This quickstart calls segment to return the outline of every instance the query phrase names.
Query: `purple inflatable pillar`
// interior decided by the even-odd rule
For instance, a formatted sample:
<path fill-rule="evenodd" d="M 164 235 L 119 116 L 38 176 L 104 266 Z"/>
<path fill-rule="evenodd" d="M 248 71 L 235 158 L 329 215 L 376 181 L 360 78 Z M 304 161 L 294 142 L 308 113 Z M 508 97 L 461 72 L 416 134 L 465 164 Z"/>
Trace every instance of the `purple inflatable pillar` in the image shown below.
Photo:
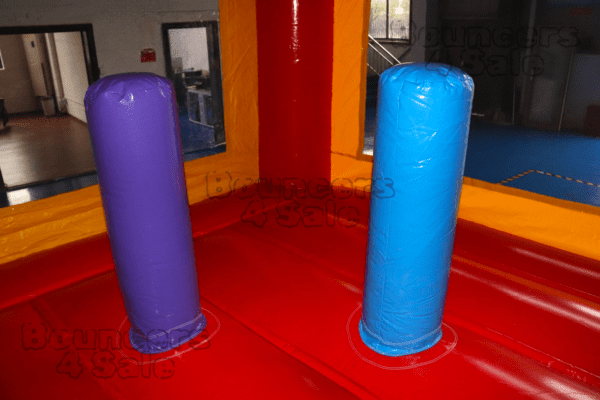
<path fill-rule="evenodd" d="M 174 348 L 198 335 L 205 328 L 206 320 L 201 311 L 188 201 L 184 173 L 176 103 L 172 84 L 168 79 L 147 73 L 134 73 L 109 76 L 94 83 L 88 90 L 85 97 L 85 106 L 113 258 L 127 314 L 131 324 L 130 341 L 133 347 L 143 353 L 160 353 Z"/>

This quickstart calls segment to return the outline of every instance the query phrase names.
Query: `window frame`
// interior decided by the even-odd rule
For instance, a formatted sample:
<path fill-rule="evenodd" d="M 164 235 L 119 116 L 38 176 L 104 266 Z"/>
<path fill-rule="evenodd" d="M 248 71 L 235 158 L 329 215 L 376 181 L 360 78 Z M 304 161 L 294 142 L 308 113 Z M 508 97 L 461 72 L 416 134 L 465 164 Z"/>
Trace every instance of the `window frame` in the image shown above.
<path fill-rule="evenodd" d="M 370 28 L 370 20 L 369 23 L 369 27 L 368 31 L 369 35 L 379 42 L 387 44 L 395 43 L 410 44 L 412 36 L 412 10 L 413 0 L 409 0 L 409 12 L 408 35 L 408 39 L 393 38 L 389 38 L 389 4 L 390 0 L 386 0 L 386 9 L 385 13 L 386 19 L 386 37 L 382 38 L 371 35 Z M 369 0 L 370 3 L 373 0 Z"/>
<path fill-rule="evenodd" d="M 94 38 L 93 25 L 89 24 L 46 25 L 22 26 L 4 26 L 0 27 L 0 35 L 31 34 L 57 33 L 74 32 L 80 32 L 83 45 L 83 49 L 88 82 L 90 86 L 95 82 L 100 79 L 100 69 L 99 69 Z"/>
<path fill-rule="evenodd" d="M 223 82 L 220 45 L 221 40 L 220 35 L 220 28 L 218 20 L 207 20 L 205 21 L 177 22 L 166 22 L 161 24 L 161 27 L 166 73 L 167 78 L 173 80 L 174 74 L 171 63 L 171 53 L 169 37 L 169 30 L 175 29 L 198 28 L 206 28 L 207 40 L 209 44 L 208 49 L 208 54 L 211 72 L 220 79 L 211 79 L 211 90 L 213 97 L 213 109 L 215 121 L 213 127 L 215 131 L 215 138 L 216 142 L 223 143 L 227 145 L 225 131 L 225 115 L 223 93 Z"/>

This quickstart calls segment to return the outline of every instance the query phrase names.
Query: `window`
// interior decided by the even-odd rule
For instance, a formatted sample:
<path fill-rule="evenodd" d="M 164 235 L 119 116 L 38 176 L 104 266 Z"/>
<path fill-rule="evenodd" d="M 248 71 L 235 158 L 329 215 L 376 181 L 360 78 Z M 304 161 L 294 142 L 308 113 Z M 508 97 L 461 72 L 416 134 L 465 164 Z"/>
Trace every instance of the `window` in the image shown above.
<path fill-rule="evenodd" d="M 178 106 L 180 130 L 185 161 L 218 153 L 225 151 L 225 136 L 219 38 L 218 21 L 198 21 L 196 22 L 174 23 L 162 23 L 163 42 L 167 76 L 173 82 Z"/>
<path fill-rule="evenodd" d="M 411 0 L 371 0 L 371 7 L 369 33 L 372 37 L 381 41 L 408 41 L 410 38 L 410 18 Z"/>

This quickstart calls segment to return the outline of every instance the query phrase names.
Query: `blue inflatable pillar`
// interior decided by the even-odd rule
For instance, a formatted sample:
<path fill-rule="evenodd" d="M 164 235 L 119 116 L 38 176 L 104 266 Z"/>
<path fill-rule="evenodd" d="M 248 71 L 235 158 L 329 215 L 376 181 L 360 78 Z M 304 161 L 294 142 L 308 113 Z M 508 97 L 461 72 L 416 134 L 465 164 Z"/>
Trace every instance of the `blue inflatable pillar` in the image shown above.
<path fill-rule="evenodd" d="M 205 328 L 206 320 L 201 311 L 189 209 L 184 173 L 176 103 L 172 84 L 168 79 L 147 73 L 109 75 L 90 86 L 85 97 L 85 106 L 111 248 L 117 275 L 131 327 L 129 334 L 131 346 L 143 353 L 160 353 L 174 348 L 198 335 Z"/>
<path fill-rule="evenodd" d="M 430 348 L 440 340 L 442 335 L 441 325 L 447 289 L 463 175 L 474 86 L 471 78 L 459 69 L 447 65 L 428 63 L 415 63 L 396 66 L 385 71 L 380 78 L 377 123 L 374 152 L 373 182 L 371 195 L 367 259 L 362 316 L 359 327 L 361 338 L 367 346 L 378 353 L 390 356 L 413 354 Z M 384 185 L 393 187 L 393 191 L 379 191 Z"/>

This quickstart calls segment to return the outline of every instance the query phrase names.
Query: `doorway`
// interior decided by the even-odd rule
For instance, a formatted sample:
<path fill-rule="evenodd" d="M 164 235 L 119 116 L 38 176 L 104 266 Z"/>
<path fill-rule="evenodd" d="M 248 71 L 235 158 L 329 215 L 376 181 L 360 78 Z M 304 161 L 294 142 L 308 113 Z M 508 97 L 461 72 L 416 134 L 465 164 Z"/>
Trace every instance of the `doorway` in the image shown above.
<path fill-rule="evenodd" d="M 0 171 L 4 182 L 1 206 L 13 205 L 57 194 L 56 187 L 70 187 L 67 191 L 81 188 L 71 185 L 64 186 L 64 180 L 80 181 L 76 178 L 95 175 L 95 169 L 83 101 L 88 86 L 100 78 L 91 23 L 80 25 L 0 27 L 0 51 L 2 55 L 2 69 L 0 73 L 0 95 L 7 118 L 0 133 Z M 93 179 L 82 179 L 86 186 L 94 184 Z"/>
<path fill-rule="evenodd" d="M 173 83 L 176 94 L 183 151 L 187 159 L 194 154 L 204 156 L 208 150 L 212 154 L 225 151 L 225 140 L 220 52 L 218 25 L 217 21 L 205 21 L 203 22 L 175 23 L 167 23 L 162 25 L 163 44 L 167 76 Z"/>

